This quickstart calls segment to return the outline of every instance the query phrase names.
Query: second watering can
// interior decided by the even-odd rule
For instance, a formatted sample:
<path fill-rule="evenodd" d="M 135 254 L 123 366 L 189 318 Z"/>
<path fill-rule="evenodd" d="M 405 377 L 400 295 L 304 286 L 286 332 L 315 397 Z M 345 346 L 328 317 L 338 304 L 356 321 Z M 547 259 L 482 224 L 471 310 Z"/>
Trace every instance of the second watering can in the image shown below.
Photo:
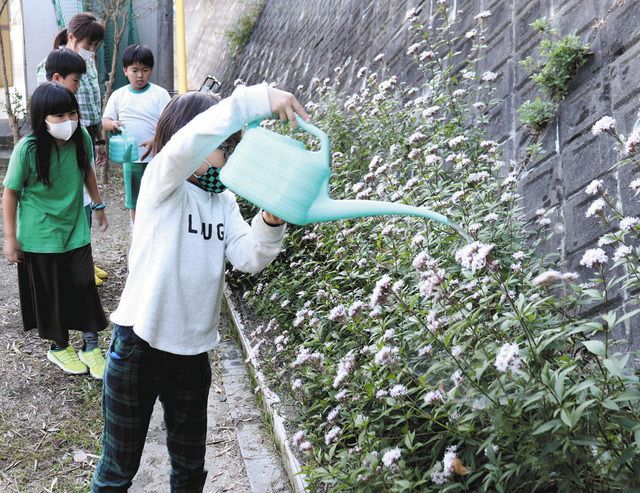
<path fill-rule="evenodd" d="M 451 225 L 445 216 L 425 208 L 379 201 L 357 200 L 334 200 L 329 197 L 330 159 L 329 137 L 321 130 L 296 115 L 299 127 L 320 140 L 320 150 L 308 150 L 302 142 L 261 127 L 258 122 L 251 123 L 234 151 L 221 171 L 220 178 L 226 187 L 255 205 L 290 223 L 298 225 L 359 217 L 385 215 L 407 215 L 425 217 L 447 225 Z"/>
<path fill-rule="evenodd" d="M 109 139 L 109 158 L 112 162 L 120 164 L 135 162 L 139 160 L 138 147 L 136 140 L 132 137 L 129 137 L 124 131 L 121 133 L 112 135 Z"/>

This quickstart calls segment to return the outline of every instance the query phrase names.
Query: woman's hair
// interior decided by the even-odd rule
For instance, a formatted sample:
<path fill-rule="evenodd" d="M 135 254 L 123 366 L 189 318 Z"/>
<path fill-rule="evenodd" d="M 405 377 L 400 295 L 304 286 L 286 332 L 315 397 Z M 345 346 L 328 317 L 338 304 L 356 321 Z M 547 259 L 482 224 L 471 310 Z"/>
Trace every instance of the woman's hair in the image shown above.
<path fill-rule="evenodd" d="M 196 116 L 218 103 L 221 99 L 212 93 L 196 92 L 191 93 L 181 94 L 174 97 L 165 108 L 158 121 L 153 146 L 153 150 L 155 154 L 159 153 L 175 133 L 189 122 Z M 229 144 L 235 146 L 240 139 L 240 132 L 237 132 L 228 138 L 225 142 Z"/>
<path fill-rule="evenodd" d="M 55 49 L 48 55 L 45 63 L 46 79 L 51 82 L 54 74 L 57 73 L 64 78 L 71 74 L 77 74 L 81 75 L 86 73 L 86 64 L 83 58 L 76 52 L 68 49 Z"/>
<path fill-rule="evenodd" d="M 122 59 L 123 67 L 126 68 L 136 63 L 143 65 L 150 68 L 154 68 L 154 58 L 151 49 L 145 45 L 136 44 L 128 46 L 124 51 L 122 55 Z"/>
<path fill-rule="evenodd" d="M 72 33 L 77 42 L 87 39 L 91 42 L 99 42 L 103 40 L 105 36 L 105 29 L 103 24 L 97 20 L 95 16 L 90 13 L 78 13 L 71 18 L 66 28 L 59 32 L 55 39 L 53 48 L 56 49 L 63 45 L 66 45 L 68 41 L 68 33 Z"/>
<path fill-rule="evenodd" d="M 32 134 L 35 138 L 34 142 L 36 154 L 36 170 L 38 179 L 43 182 L 45 186 L 50 186 L 50 163 L 53 146 L 59 153 L 55 139 L 48 133 L 46 120 L 46 116 L 65 113 L 75 110 L 80 120 L 80 113 L 77 101 L 73 93 L 62 85 L 50 82 L 45 82 L 38 86 L 31 97 L 30 104 L 30 119 L 32 127 Z M 78 125 L 70 140 L 75 143 L 77 164 L 84 177 L 89 170 L 90 166 L 85 138 L 81 129 L 81 125 Z"/>

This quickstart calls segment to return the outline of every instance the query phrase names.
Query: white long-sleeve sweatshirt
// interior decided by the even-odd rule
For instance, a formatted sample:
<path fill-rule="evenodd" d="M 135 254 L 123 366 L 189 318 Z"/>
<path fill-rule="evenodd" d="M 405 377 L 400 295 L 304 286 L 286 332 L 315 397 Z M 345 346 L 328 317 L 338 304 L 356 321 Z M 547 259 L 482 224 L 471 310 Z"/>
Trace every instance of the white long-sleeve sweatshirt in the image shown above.
<path fill-rule="evenodd" d="M 192 355 L 211 350 L 219 341 L 218 328 L 226 258 L 240 271 L 258 273 L 277 256 L 281 248 L 285 228 L 266 225 L 260 213 L 254 217 L 250 227 L 242 218 L 234 196 L 229 190 L 219 194 L 207 192 L 186 180 L 200 165 L 211 151 L 246 123 L 271 114 L 266 86 L 239 87 L 232 95 L 199 115 L 174 135 L 157 156 L 149 164 L 142 179 L 129 258 L 129 273 L 119 305 L 109 318 L 118 325 L 131 326 L 136 334 L 155 348 L 175 354 Z"/>

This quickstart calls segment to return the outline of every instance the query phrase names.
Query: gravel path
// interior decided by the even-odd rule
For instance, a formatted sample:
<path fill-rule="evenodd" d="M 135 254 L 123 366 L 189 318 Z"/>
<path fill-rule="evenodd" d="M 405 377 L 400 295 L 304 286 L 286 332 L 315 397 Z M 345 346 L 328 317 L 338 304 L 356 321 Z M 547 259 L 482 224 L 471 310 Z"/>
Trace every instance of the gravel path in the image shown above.
<path fill-rule="evenodd" d="M 100 452 L 101 414 L 101 383 L 86 376 L 66 376 L 46 360 L 47 343 L 39 339 L 34 331 L 26 333 L 22 330 L 18 300 L 15 267 L 0 259 L 0 492 L 85 492 Z M 235 339 L 223 327 L 223 342 L 219 350 L 211 352 L 213 376 L 209 400 L 208 444 L 206 462 L 209 473 L 204 492 L 289 492 L 286 477 L 272 448 L 270 438 L 261 421 L 246 372 L 228 370 L 233 367 L 244 367 Z M 103 197 L 108 206 L 109 231 L 104 235 L 94 231 L 92 246 L 96 263 L 110 273 L 108 281 L 100 290 L 104 308 L 108 314 L 116 307 L 126 276 L 126 257 L 130 239 L 129 215 L 122 205 L 122 182 L 119 168 L 114 167 L 110 175 L 110 185 L 101 186 Z M 161 407 L 158 403 L 154 412 L 139 472 L 130 491 L 135 493 L 168 491 L 168 460 L 164 442 L 165 436 Z M 109 329 L 101 334 L 101 347 L 105 350 L 111 333 Z M 74 336 L 71 343 L 79 348 L 81 338 Z M 0 169 L 0 180 L 5 173 Z"/>

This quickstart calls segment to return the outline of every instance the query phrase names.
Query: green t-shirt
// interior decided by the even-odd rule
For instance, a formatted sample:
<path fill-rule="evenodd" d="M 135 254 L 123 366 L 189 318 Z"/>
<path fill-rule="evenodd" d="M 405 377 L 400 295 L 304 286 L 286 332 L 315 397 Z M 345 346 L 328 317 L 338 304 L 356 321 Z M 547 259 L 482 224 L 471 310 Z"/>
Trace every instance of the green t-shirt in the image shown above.
<path fill-rule="evenodd" d="M 90 244 L 90 231 L 83 205 L 83 176 L 77 164 L 75 143 L 70 141 L 57 149 L 52 146 L 49 177 L 51 185 L 47 187 L 37 178 L 36 163 L 35 137 L 27 136 L 17 143 L 12 153 L 3 185 L 20 193 L 17 212 L 17 238 L 23 251 L 37 253 L 62 253 Z M 90 164 L 93 160 L 92 140 L 84 127 L 82 129 Z"/>

